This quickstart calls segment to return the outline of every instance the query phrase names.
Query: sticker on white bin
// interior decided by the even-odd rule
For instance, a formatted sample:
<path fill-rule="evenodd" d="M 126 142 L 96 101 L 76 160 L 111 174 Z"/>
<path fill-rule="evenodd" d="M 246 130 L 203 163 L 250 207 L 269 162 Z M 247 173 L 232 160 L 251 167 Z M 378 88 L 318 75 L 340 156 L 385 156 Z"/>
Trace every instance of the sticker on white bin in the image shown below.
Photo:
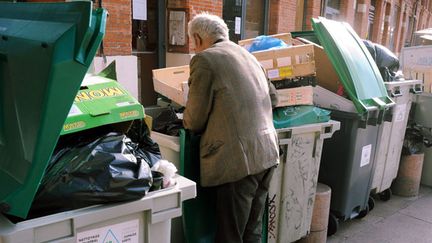
<path fill-rule="evenodd" d="M 100 228 L 78 233 L 76 243 L 105 243 L 107 242 L 118 243 L 126 242 L 131 243 L 139 243 L 139 220 L 137 219 L 117 224 L 108 226 Z"/>
<path fill-rule="evenodd" d="M 364 146 L 362 149 L 361 159 L 360 166 L 361 167 L 368 165 L 370 162 L 371 155 L 372 149 L 372 144 L 371 144 Z"/>
<path fill-rule="evenodd" d="M 408 105 L 404 104 L 399 104 L 401 105 L 397 105 L 395 109 L 395 117 L 396 115 L 395 120 L 396 122 L 400 122 L 405 120 L 406 106 Z"/>

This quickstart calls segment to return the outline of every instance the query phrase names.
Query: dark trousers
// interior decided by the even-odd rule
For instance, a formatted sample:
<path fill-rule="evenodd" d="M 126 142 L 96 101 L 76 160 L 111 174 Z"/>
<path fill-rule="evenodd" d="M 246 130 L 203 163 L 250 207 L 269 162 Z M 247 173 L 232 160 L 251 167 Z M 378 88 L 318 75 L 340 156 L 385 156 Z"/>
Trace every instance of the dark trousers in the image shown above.
<path fill-rule="evenodd" d="M 217 188 L 217 209 L 216 213 L 217 227 L 215 243 L 239 243 L 243 242 L 260 243 L 262 230 L 262 218 L 271 178 L 273 174 L 274 168 L 270 168 L 258 174 L 248 176 L 238 181 L 222 185 Z"/>

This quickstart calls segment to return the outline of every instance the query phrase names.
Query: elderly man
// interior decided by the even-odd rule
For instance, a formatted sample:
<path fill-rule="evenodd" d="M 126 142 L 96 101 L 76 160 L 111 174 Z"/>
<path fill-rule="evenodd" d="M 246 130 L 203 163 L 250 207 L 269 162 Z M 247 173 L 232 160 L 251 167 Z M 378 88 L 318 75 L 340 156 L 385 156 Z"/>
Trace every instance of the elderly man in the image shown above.
<path fill-rule="evenodd" d="M 216 242 L 261 242 L 262 218 L 270 181 L 275 167 L 279 161 L 277 135 L 272 122 L 272 103 L 276 102 L 275 90 L 266 77 L 258 61 L 244 49 L 229 40 L 227 26 L 223 20 L 217 16 L 203 13 L 194 17 L 189 23 L 188 30 L 189 38 L 193 41 L 196 54 L 191 61 L 190 66 L 189 91 L 184 117 L 184 127 L 194 132 L 202 134 L 200 145 L 200 163 L 201 185 L 205 187 L 216 186 L 217 196 L 217 223 Z"/>

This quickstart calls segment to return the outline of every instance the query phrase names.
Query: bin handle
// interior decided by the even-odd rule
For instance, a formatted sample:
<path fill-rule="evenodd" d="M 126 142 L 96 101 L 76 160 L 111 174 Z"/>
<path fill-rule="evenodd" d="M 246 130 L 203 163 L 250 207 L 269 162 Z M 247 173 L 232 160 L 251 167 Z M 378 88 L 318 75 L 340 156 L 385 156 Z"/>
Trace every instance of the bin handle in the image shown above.
<path fill-rule="evenodd" d="M 391 96 L 394 97 L 398 97 L 402 96 L 402 93 L 399 86 L 395 87 L 394 87 L 391 92 Z"/>
<path fill-rule="evenodd" d="M 417 94 L 422 93 L 424 88 L 423 89 L 423 85 L 421 84 L 415 84 L 413 88 L 411 90 L 412 93 Z"/>

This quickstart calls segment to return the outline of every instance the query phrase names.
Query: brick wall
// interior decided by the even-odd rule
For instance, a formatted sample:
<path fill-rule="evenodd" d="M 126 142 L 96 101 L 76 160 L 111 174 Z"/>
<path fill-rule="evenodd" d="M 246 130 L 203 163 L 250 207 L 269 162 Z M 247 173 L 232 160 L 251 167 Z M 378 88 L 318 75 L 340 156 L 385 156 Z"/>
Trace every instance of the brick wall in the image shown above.
<path fill-rule="evenodd" d="M 109 14 L 107 21 L 106 29 L 106 33 L 103 42 L 105 55 L 109 56 L 114 55 L 130 55 L 132 50 L 132 32 L 131 28 L 132 24 L 131 19 L 131 0 L 103 0 L 102 8 L 106 8 Z M 66 2 L 63 0 L 27 0 L 27 2 Z M 97 0 L 94 4 L 95 7 L 100 5 Z"/>
<path fill-rule="evenodd" d="M 190 14 L 191 18 L 192 18 L 197 14 L 201 12 L 206 11 L 208 12 L 219 16 L 222 17 L 223 4 L 223 0 L 189 0 Z"/>
<path fill-rule="evenodd" d="M 368 34 L 368 29 L 369 23 L 368 19 L 369 15 L 369 11 L 371 2 L 370 0 L 358 0 L 356 13 L 355 14 L 355 21 L 353 26 L 357 33 L 361 38 L 366 39 Z"/>
<path fill-rule="evenodd" d="M 395 34 L 395 51 L 398 52 L 403 45 L 406 39 L 410 38 L 410 33 L 407 33 L 408 29 L 408 21 L 410 16 L 416 16 L 416 24 L 415 29 L 432 27 L 432 0 L 421 0 L 415 13 L 415 3 L 418 0 L 376 0 L 375 21 L 370 39 L 375 42 L 386 44 L 389 42 L 388 31 L 388 23 L 385 22 L 386 10 L 385 4 L 389 4 L 390 8 L 397 5 L 402 9 L 398 13 Z M 107 9 L 109 13 L 107 24 L 106 35 L 104 41 L 104 50 L 106 55 L 130 55 L 132 48 L 131 40 L 132 36 L 131 25 L 131 0 L 103 0 L 103 7 Z M 293 31 L 296 30 L 297 2 L 297 0 L 270 0 L 269 17 L 269 34 Z M 357 0 L 357 5 L 354 6 L 355 0 L 345 0 L 341 2 L 341 20 L 345 21 L 351 24 L 357 32 L 361 38 L 366 38 L 368 31 L 368 14 L 371 0 Z M 201 11 L 207 11 L 222 17 L 223 5 L 223 0 L 167 0 L 167 8 L 182 8 L 187 11 L 188 21 Z M 312 29 L 310 19 L 313 17 L 318 17 L 321 12 L 321 1 L 317 0 L 309 0 L 305 6 L 305 18 L 306 22 L 303 25 L 308 29 Z M 62 2 L 65 0 L 28 0 L 28 2 Z M 189 40 L 189 44 L 186 48 L 186 52 L 192 51 L 192 46 Z"/>
<path fill-rule="evenodd" d="M 208 12 L 215 15 L 222 17 L 223 4 L 223 0 L 167 0 L 167 9 L 181 9 L 186 12 L 186 25 L 193 17 L 202 12 Z M 193 47 L 192 40 L 187 37 L 188 43 L 186 46 L 178 47 L 173 46 L 168 49 L 174 52 L 182 52 L 189 53 L 193 52 Z"/>
<path fill-rule="evenodd" d="M 354 26 L 355 12 L 356 5 L 355 4 L 355 0 L 343 0 L 345 1 L 340 1 L 340 19 L 348 23 L 352 26 Z"/>
<path fill-rule="evenodd" d="M 132 25 L 131 0 L 102 0 L 102 7 L 107 9 L 109 15 L 107 19 L 106 32 L 105 37 L 103 41 L 105 55 L 131 55 L 132 49 Z M 98 2 L 94 5 L 98 6 Z"/>
<path fill-rule="evenodd" d="M 306 20 L 305 26 L 307 30 L 311 30 L 312 29 L 312 25 L 311 18 L 315 18 L 321 15 L 321 1 L 307 1 L 306 8 L 306 15 L 305 22 Z"/>
<path fill-rule="evenodd" d="M 270 0 L 270 11 L 269 30 L 269 34 L 281 33 L 286 32 L 294 31 L 295 29 L 296 19 L 297 1 L 293 0 Z"/>
<path fill-rule="evenodd" d="M 372 27 L 373 28 L 372 33 L 372 35 L 370 39 L 374 42 L 379 43 L 381 43 L 382 39 L 382 34 L 381 30 L 382 30 L 384 24 L 385 8 L 385 1 L 383 0 L 376 0 L 374 23 Z"/>

